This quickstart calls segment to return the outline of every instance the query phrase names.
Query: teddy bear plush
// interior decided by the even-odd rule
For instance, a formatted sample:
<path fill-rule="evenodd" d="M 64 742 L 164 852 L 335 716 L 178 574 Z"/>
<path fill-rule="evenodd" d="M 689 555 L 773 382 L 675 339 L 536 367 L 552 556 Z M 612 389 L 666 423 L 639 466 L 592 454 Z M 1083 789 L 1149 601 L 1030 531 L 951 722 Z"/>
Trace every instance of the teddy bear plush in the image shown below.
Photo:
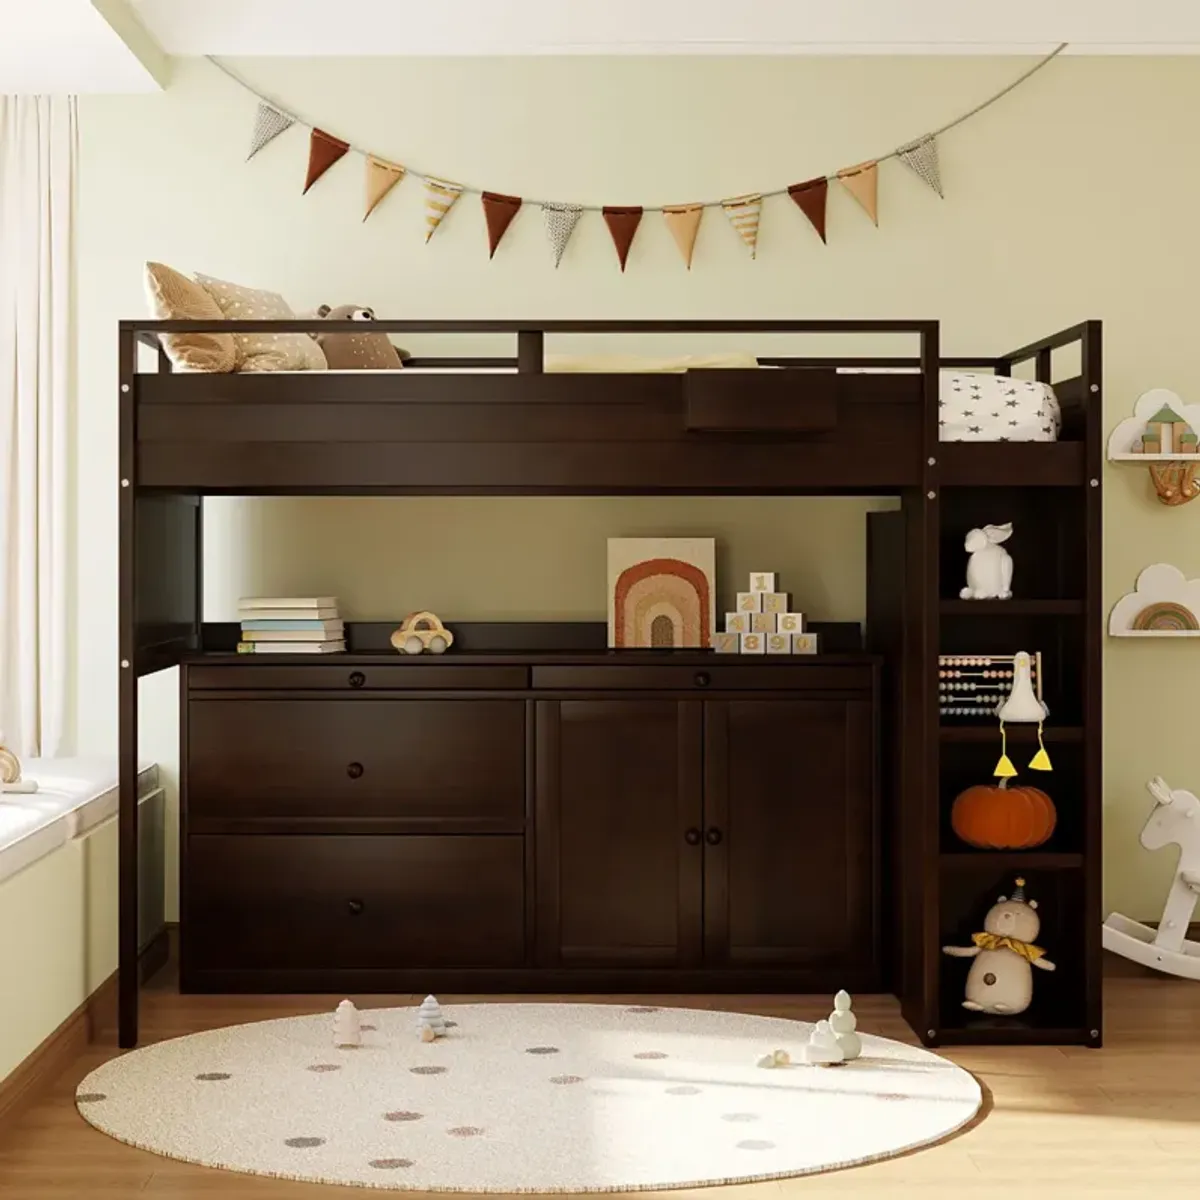
<path fill-rule="evenodd" d="M 398 350 L 384 333 L 365 333 L 359 334 L 331 333 L 315 333 L 314 337 L 325 356 L 330 370 L 363 369 L 385 370 L 402 368 L 404 358 L 410 357 L 406 352 Z M 367 322 L 375 320 L 375 312 L 369 307 L 354 305 L 331 306 L 322 304 L 316 314 L 326 320 L 350 320 Z"/>

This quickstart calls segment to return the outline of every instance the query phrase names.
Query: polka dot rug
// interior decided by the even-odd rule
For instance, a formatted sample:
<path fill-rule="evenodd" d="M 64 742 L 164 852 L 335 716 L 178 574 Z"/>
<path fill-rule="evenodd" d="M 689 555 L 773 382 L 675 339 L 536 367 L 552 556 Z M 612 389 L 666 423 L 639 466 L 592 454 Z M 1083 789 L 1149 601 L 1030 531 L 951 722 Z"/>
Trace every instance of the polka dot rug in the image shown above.
<path fill-rule="evenodd" d="M 618 1005 L 494 1003 L 443 1007 L 453 1025 L 433 1044 L 419 1041 L 413 1008 L 364 1011 L 363 1045 L 353 1049 L 334 1048 L 330 1013 L 218 1029 L 144 1047 L 103 1064 L 80 1084 L 75 1100 L 85 1120 L 118 1140 L 168 1157 L 235 1172 L 372 1188 L 480 1193 L 624 1191 L 689 1187 L 795 1176 L 874 1161 L 941 1140 L 970 1121 L 981 1107 L 981 1088 L 970 1074 L 932 1052 L 865 1035 L 862 1058 L 840 1067 L 757 1067 L 759 1057 L 782 1048 L 799 1064 L 811 1026 L 801 1022 L 717 1011 Z"/>

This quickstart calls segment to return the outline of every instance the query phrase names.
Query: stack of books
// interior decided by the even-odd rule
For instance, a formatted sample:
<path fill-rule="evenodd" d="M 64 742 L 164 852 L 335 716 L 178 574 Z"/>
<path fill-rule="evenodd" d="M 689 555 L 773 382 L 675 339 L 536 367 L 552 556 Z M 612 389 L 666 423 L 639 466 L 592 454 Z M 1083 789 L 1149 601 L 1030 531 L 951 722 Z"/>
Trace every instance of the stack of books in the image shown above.
<path fill-rule="evenodd" d="M 241 639 L 238 644 L 238 653 L 286 653 L 325 654 L 345 651 L 344 626 L 338 615 L 337 600 L 333 597 L 270 598 L 244 598 L 239 601 L 239 614 L 241 622 Z"/>

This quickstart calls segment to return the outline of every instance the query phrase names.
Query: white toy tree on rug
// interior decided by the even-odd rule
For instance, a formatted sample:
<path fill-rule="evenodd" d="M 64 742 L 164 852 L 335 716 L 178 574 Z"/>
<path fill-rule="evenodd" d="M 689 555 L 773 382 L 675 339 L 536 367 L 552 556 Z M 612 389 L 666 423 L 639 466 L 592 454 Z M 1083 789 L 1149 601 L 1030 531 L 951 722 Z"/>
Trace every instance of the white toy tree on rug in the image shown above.
<path fill-rule="evenodd" d="M 435 1037 L 441 1037 L 445 1035 L 446 1025 L 437 999 L 432 995 L 427 995 L 417 1011 L 417 1031 L 423 1035 L 424 1029 L 429 1028 Z"/>
<path fill-rule="evenodd" d="M 838 1039 L 827 1020 L 822 1020 L 816 1023 L 805 1049 L 805 1061 L 811 1065 L 826 1066 L 834 1066 L 844 1064 L 845 1056 L 839 1044 Z"/>
<path fill-rule="evenodd" d="M 829 1018 L 829 1025 L 836 1038 L 845 1060 L 850 1061 L 859 1057 L 862 1049 L 861 1040 L 856 1032 L 857 1020 L 852 1010 L 852 999 L 845 990 L 839 990 L 834 999 L 834 1009 Z"/>
<path fill-rule="evenodd" d="M 335 1010 L 333 1023 L 334 1045 L 342 1049 L 361 1046 L 361 1026 L 360 1015 L 355 1005 L 348 999 L 344 999 Z"/>

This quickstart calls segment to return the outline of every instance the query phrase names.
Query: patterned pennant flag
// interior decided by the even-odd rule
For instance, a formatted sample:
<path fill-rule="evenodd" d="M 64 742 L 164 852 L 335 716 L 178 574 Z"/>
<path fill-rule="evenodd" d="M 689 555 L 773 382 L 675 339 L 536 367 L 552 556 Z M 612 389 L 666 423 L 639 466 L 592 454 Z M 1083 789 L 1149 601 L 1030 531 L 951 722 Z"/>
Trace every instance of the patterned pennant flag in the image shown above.
<path fill-rule="evenodd" d="M 311 133 L 308 166 L 304 192 L 306 193 L 321 176 L 335 163 L 349 151 L 349 144 L 318 129 L 314 128 Z"/>
<path fill-rule="evenodd" d="M 560 263 L 568 242 L 582 214 L 582 207 L 577 205 L 546 203 L 541 206 L 547 235 L 553 250 L 556 270 Z"/>
<path fill-rule="evenodd" d="M 484 191 L 481 197 L 488 234 L 489 248 L 489 258 L 493 257 L 498 246 L 508 227 L 522 205 L 521 197 L 510 196 Z"/>
<path fill-rule="evenodd" d="M 664 208 L 664 218 L 688 270 L 690 270 L 694 246 L 699 226 L 704 210 L 701 204 L 672 205 Z"/>
<path fill-rule="evenodd" d="M 267 144 L 294 124 L 293 118 L 264 102 L 260 102 L 257 110 L 247 162 Z"/>
<path fill-rule="evenodd" d="M 426 194 L 425 207 L 425 215 L 427 230 L 425 240 L 428 243 L 446 215 L 453 206 L 463 191 L 462 185 L 448 181 L 426 178 L 425 183 Z"/>
<path fill-rule="evenodd" d="M 877 206 L 877 185 L 878 167 L 876 162 L 870 161 L 838 171 L 838 179 L 866 212 L 874 224 L 878 227 Z"/>
<path fill-rule="evenodd" d="M 749 249 L 752 260 L 756 257 L 756 249 L 762 201 L 761 195 L 753 194 L 722 200 L 722 207 L 736 231 Z"/>
<path fill-rule="evenodd" d="M 617 252 L 622 272 L 624 272 L 629 250 L 643 215 L 643 209 L 639 206 L 604 206 L 602 212 Z"/>
<path fill-rule="evenodd" d="M 944 195 L 940 172 L 937 141 L 934 135 L 928 134 L 897 149 L 896 156 L 943 199 Z"/>
<path fill-rule="evenodd" d="M 789 186 L 788 194 L 809 220 L 820 237 L 823 243 L 826 243 L 826 206 L 828 191 L 828 179 L 822 176 Z"/>
<path fill-rule="evenodd" d="M 364 221 L 369 217 L 375 208 L 395 185 L 401 181 L 406 173 L 406 169 L 400 165 L 389 162 L 369 154 L 366 158 L 365 189 L 365 204 Z"/>

